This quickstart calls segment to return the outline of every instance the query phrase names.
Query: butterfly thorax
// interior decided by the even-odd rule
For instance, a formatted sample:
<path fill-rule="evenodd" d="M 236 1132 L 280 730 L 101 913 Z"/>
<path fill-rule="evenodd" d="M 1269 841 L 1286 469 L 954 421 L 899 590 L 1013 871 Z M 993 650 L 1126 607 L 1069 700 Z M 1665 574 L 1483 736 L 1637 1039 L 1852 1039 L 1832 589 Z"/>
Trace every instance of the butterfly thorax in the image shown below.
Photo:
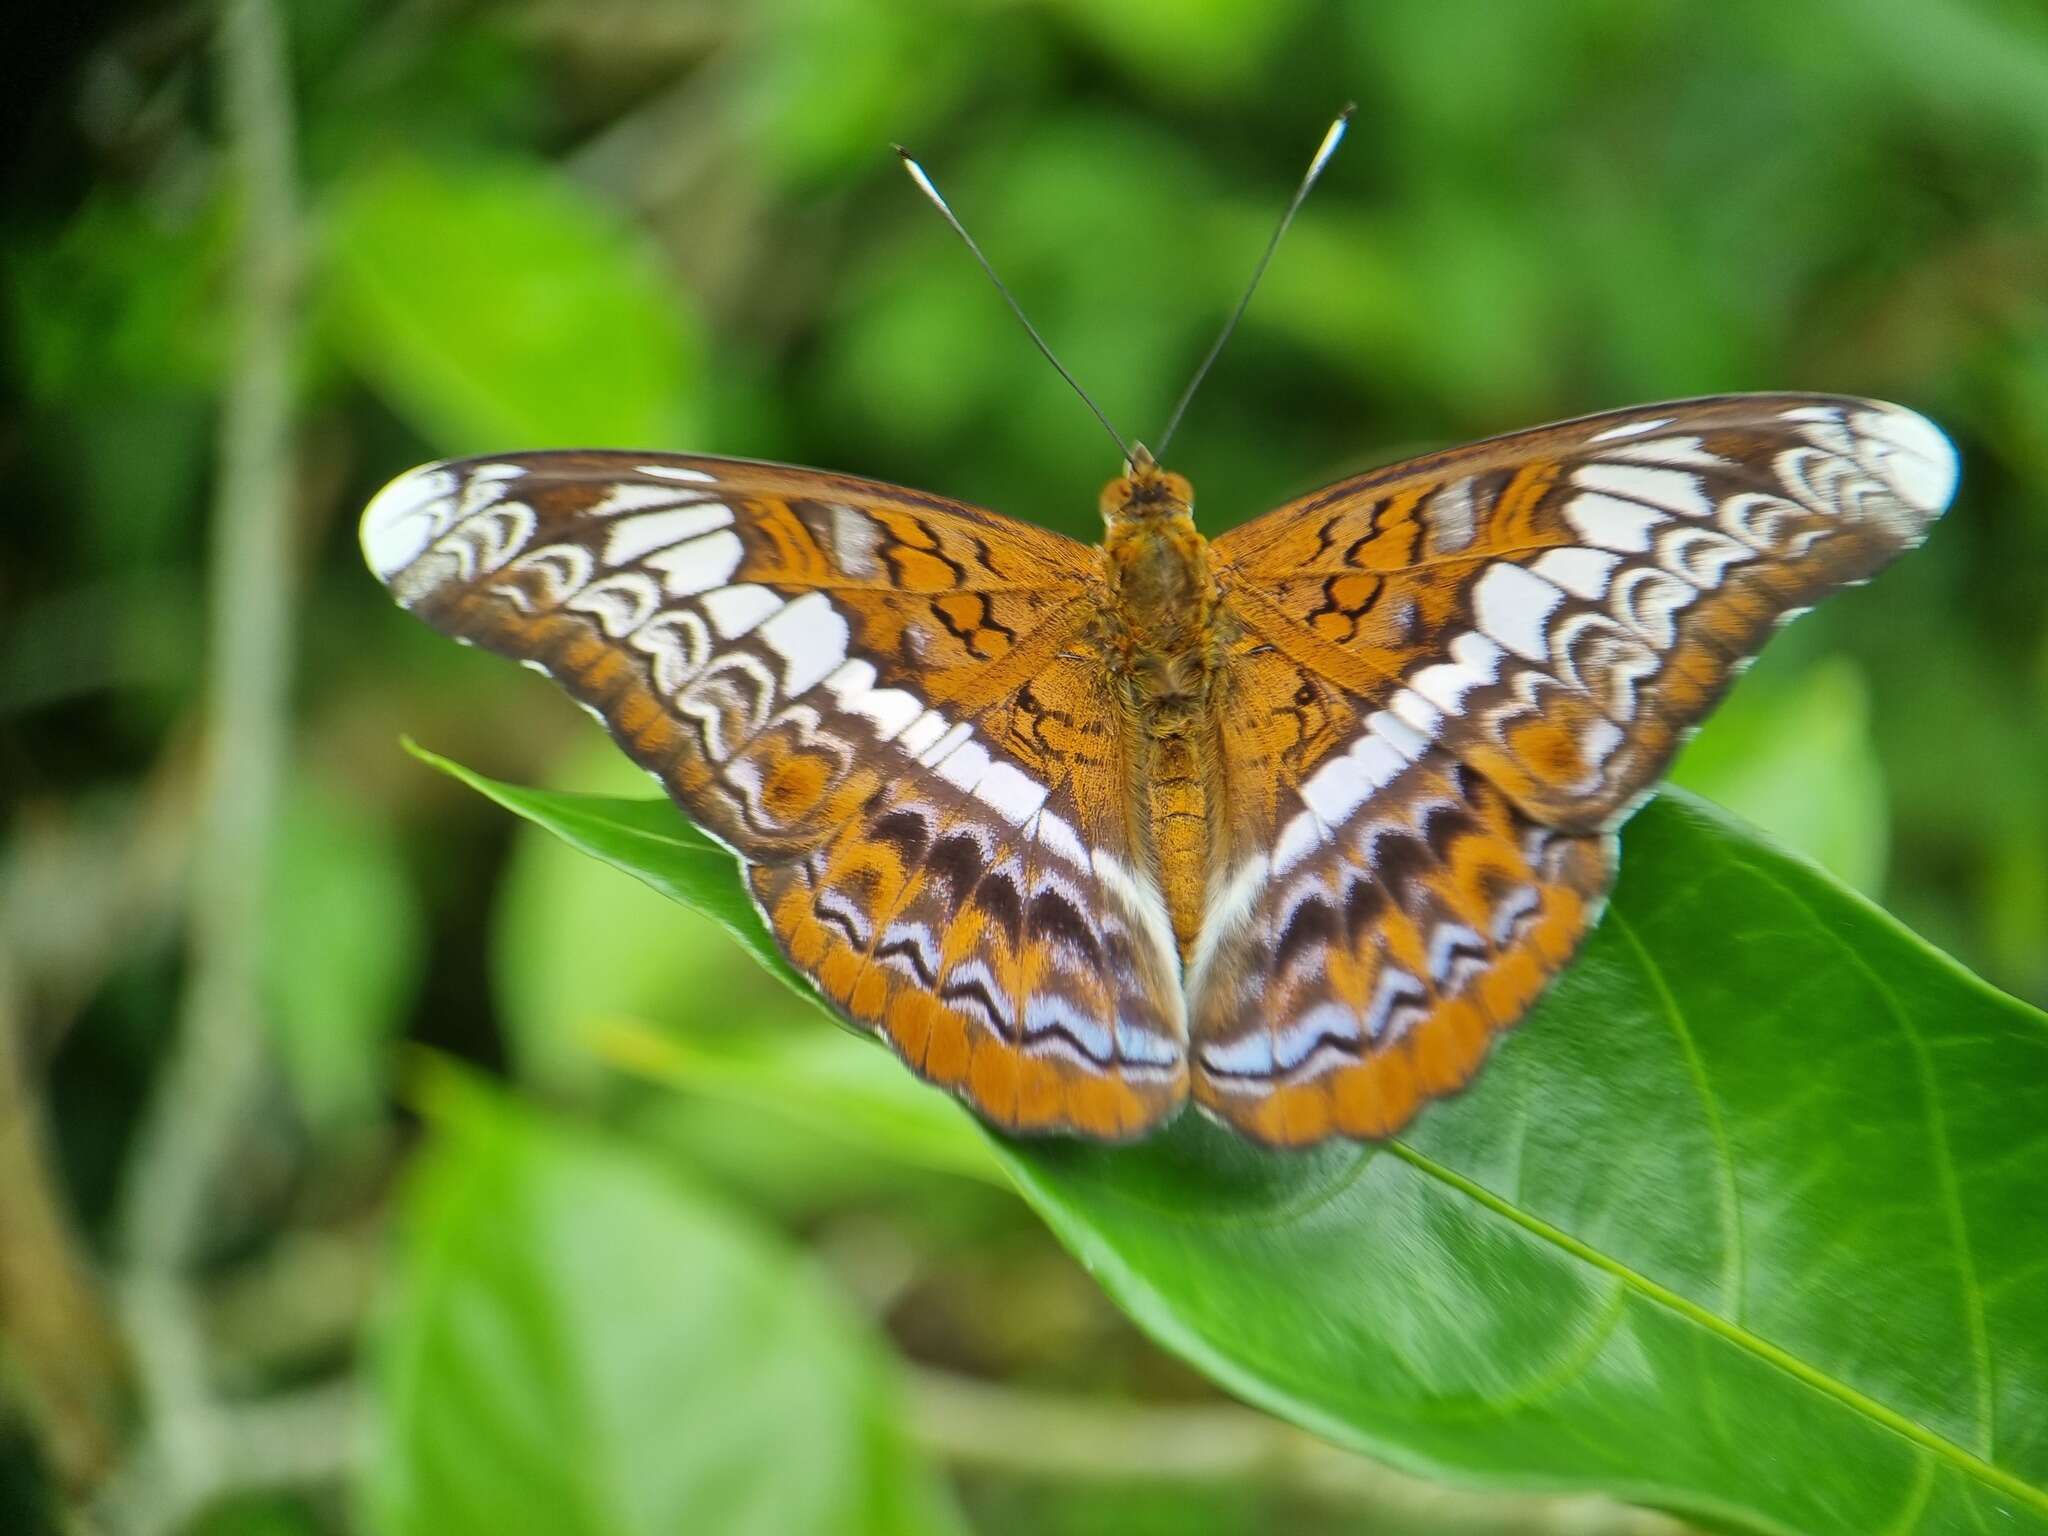
<path fill-rule="evenodd" d="M 1151 855 L 1184 959 L 1198 932 L 1216 832 L 1212 810 L 1218 803 L 1221 784 L 1212 702 L 1227 624 L 1204 540 L 1192 521 L 1192 488 L 1183 477 L 1160 470 L 1140 448 L 1127 474 L 1106 486 L 1101 503 L 1106 525 L 1103 553 L 1107 594 L 1097 637 L 1123 712 L 1128 794 L 1133 832 Z"/>

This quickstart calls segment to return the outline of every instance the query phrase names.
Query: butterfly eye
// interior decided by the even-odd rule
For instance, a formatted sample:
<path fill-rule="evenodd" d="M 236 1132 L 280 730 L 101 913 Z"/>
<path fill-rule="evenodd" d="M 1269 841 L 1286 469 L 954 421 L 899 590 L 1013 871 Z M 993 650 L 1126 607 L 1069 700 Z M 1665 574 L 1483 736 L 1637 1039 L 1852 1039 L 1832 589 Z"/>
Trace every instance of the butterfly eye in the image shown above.
<path fill-rule="evenodd" d="M 1130 478 L 1120 476 L 1105 485 L 1099 501 L 1099 509 L 1105 521 L 1110 521 L 1130 505 L 1135 493 L 1134 485 Z"/>

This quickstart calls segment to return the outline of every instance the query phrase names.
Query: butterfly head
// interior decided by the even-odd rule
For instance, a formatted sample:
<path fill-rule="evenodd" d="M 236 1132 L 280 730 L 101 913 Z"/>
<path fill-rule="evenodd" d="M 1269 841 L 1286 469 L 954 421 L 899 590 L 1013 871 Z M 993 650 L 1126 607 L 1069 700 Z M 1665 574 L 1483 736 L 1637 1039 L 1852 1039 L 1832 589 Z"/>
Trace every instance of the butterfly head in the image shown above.
<path fill-rule="evenodd" d="M 1112 526 L 1124 522 L 1149 522 L 1193 515 L 1193 491 L 1187 478 L 1159 467 L 1143 444 L 1133 444 L 1123 474 L 1108 483 L 1101 494 L 1100 509 L 1106 523 Z"/>

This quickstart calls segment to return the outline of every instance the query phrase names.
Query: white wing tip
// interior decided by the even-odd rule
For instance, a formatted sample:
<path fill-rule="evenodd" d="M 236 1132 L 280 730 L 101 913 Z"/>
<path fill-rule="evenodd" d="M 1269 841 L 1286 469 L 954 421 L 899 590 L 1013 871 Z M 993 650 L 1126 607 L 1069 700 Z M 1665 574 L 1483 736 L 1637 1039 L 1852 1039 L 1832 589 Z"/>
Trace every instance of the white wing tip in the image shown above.
<path fill-rule="evenodd" d="M 417 467 L 393 479 L 373 497 L 363 513 L 358 534 L 368 567 L 388 586 L 444 531 L 455 508 L 458 477 L 440 461 Z"/>
<path fill-rule="evenodd" d="M 1928 419 L 1903 407 L 1875 403 L 1871 408 L 1856 413 L 1855 428 L 1874 443 L 1875 466 L 1911 509 L 1930 519 L 1940 516 L 1954 496 L 1960 473 L 1958 456 L 1948 437 Z"/>

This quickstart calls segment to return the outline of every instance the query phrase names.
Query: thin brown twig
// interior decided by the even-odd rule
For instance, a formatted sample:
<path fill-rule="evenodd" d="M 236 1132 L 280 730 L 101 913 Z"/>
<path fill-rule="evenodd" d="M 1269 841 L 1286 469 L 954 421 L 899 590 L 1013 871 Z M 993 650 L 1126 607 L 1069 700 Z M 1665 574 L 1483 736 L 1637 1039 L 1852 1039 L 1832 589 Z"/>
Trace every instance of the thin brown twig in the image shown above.
<path fill-rule="evenodd" d="M 94 1282 L 93 1273 L 63 1207 L 32 1082 L 19 996 L 8 954 L 0 948 L 0 1326 L 14 1372 L 25 1387 L 52 1467 L 62 1485 L 76 1490 L 94 1483 L 111 1465 L 124 1366 L 114 1322 Z"/>

